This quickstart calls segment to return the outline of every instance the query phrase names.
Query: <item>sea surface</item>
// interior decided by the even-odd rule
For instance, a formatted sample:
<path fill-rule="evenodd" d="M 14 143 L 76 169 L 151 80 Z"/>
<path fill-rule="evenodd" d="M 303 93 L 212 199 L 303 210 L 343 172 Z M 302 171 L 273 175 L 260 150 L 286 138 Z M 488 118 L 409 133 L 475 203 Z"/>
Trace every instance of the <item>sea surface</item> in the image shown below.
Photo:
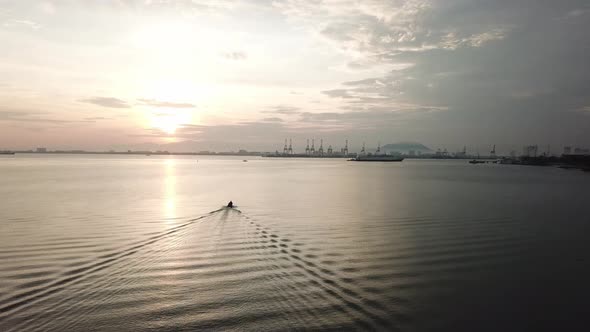
<path fill-rule="evenodd" d="M 0 331 L 243 331 L 324 330 L 445 331 L 588 331 L 590 327 L 590 173 L 547 167 L 500 165 L 470 165 L 466 161 L 406 160 L 400 163 L 357 163 L 334 159 L 285 159 L 246 157 L 71 155 L 21 154 L 0 157 Z M 232 199 L 237 209 L 222 208 Z"/>

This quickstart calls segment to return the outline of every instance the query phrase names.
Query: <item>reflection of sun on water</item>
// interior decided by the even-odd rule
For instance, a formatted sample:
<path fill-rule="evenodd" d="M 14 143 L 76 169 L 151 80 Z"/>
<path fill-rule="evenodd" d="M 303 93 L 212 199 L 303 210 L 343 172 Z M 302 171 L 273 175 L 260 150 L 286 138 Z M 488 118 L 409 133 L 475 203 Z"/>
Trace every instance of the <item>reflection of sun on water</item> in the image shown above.
<path fill-rule="evenodd" d="M 176 218 L 175 207 L 175 195 L 176 197 L 175 188 L 176 177 L 175 174 L 175 159 L 167 159 L 165 162 L 165 199 L 165 203 L 164 207 L 166 220 L 170 220 Z"/>

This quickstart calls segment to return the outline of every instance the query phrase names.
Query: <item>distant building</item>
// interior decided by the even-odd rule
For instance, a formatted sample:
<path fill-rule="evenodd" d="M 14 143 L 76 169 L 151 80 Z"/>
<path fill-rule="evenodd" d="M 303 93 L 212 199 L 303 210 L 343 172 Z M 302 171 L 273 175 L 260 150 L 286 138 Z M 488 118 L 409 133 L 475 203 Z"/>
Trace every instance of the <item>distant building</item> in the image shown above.
<path fill-rule="evenodd" d="M 590 154 L 590 149 L 584 148 L 580 148 L 576 147 L 574 150 L 574 154 L 579 155 L 586 155 Z"/>
<path fill-rule="evenodd" d="M 564 152 L 562 153 L 567 154 L 571 154 L 571 149 L 573 149 L 569 146 L 565 146 L 567 147 L 564 147 Z"/>
<path fill-rule="evenodd" d="M 409 156 L 414 157 L 416 155 L 416 151 L 414 150 L 409 150 Z"/>
<path fill-rule="evenodd" d="M 37 148 L 36 151 L 38 153 L 46 153 L 47 151 L 47 149 L 45 148 Z"/>

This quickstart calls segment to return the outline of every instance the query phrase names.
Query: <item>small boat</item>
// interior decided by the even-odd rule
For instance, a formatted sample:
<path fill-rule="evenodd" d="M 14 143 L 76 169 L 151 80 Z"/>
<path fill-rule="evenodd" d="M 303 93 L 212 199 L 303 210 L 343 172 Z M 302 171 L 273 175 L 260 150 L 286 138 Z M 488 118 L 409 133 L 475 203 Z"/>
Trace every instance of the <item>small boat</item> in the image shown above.
<path fill-rule="evenodd" d="M 16 152 L 8 151 L 0 151 L 0 155 L 14 155 L 15 153 Z"/>
<path fill-rule="evenodd" d="M 472 160 L 470 160 L 469 163 L 472 164 L 482 164 L 486 163 L 486 162 L 482 160 L 478 160 L 474 159 Z"/>
<path fill-rule="evenodd" d="M 570 169 L 575 169 L 579 167 L 568 165 L 561 165 L 559 166 L 558 167 L 558 168 L 563 169 L 569 170 Z"/>
<path fill-rule="evenodd" d="M 248 162 L 248 160 L 243 160 L 243 162 Z"/>

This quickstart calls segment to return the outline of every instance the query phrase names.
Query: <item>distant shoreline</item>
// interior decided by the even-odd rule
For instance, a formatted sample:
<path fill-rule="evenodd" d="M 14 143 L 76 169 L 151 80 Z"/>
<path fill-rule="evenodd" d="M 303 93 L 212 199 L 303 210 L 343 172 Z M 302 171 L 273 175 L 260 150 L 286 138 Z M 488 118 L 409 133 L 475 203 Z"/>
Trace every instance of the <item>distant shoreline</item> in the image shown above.
<path fill-rule="evenodd" d="M 230 152 L 177 152 L 159 151 L 155 152 L 143 151 L 130 151 L 126 152 L 106 151 L 107 152 L 101 151 L 51 151 L 42 152 L 30 151 L 11 151 L 17 154 L 71 154 L 82 155 L 86 154 L 99 155 L 147 155 L 145 156 L 153 155 L 206 155 L 229 156 L 261 156 L 264 154 L 260 152 L 248 152 L 244 153 Z"/>
<path fill-rule="evenodd" d="M 269 158 L 286 158 L 291 159 L 295 158 L 318 159 L 342 159 L 355 157 L 357 153 L 352 153 L 346 156 L 342 155 L 303 155 L 299 154 L 293 155 L 285 155 L 268 152 L 180 152 L 158 151 L 154 152 L 146 151 L 129 151 L 125 152 L 107 151 L 51 151 L 39 152 L 28 150 L 26 151 L 10 151 L 15 154 L 50 155 L 63 155 L 67 154 L 72 155 L 123 155 L 164 156 L 170 155 L 191 156 L 253 156 Z M 476 158 L 483 160 L 492 160 L 502 158 L 499 156 L 495 157 L 485 156 L 478 157 L 470 156 L 465 156 L 459 157 L 455 156 L 439 157 L 432 155 L 418 155 L 410 156 L 402 154 L 406 159 L 424 159 L 459 160 L 467 160 Z"/>

